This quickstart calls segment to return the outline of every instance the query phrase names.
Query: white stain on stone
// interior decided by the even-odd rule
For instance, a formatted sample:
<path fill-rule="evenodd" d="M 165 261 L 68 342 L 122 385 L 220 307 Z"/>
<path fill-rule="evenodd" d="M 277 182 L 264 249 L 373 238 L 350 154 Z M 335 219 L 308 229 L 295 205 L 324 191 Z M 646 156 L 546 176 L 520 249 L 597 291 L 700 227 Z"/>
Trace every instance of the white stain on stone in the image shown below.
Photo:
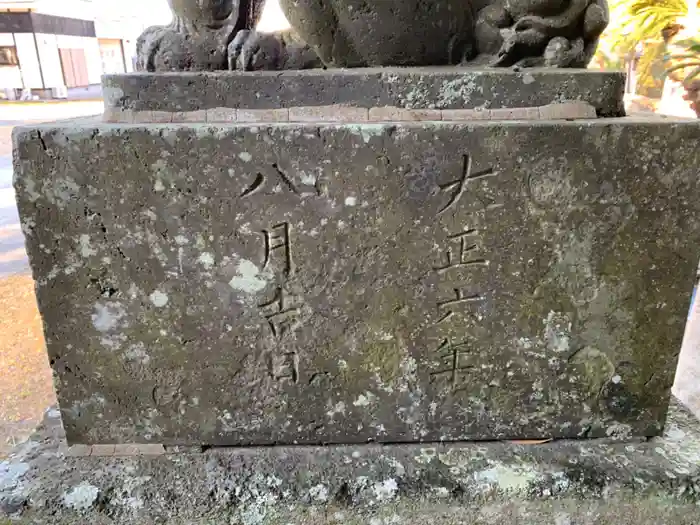
<path fill-rule="evenodd" d="M 245 162 L 249 162 L 251 161 L 253 157 L 252 156 L 249 152 L 242 152 L 238 154 L 238 156 L 241 160 Z"/>
<path fill-rule="evenodd" d="M 558 513 L 555 517 L 555 524 L 553 525 L 571 525 L 571 521 L 568 515 L 563 513 Z"/>
<path fill-rule="evenodd" d="M 369 124 L 349 125 L 345 124 L 342 126 L 336 126 L 340 129 L 344 129 L 354 134 L 361 136 L 365 144 L 369 143 L 372 137 L 380 137 L 384 135 L 388 126 L 381 124 Z"/>
<path fill-rule="evenodd" d="M 563 314 L 550 311 L 544 323 L 545 327 L 544 335 L 548 348 L 553 351 L 559 353 L 567 352 L 570 347 L 570 341 L 571 323 L 567 317 Z"/>
<path fill-rule="evenodd" d="M 0 491 L 7 489 L 15 489 L 18 485 L 20 479 L 29 469 L 29 464 L 25 463 L 11 463 L 8 461 L 0 462 Z"/>
<path fill-rule="evenodd" d="M 345 414 L 346 410 L 346 405 L 343 401 L 336 403 L 334 407 L 332 408 L 326 413 L 328 417 L 332 419 L 336 414 Z"/>
<path fill-rule="evenodd" d="M 26 236 L 32 235 L 36 226 L 36 222 L 30 218 L 25 218 L 21 220 L 20 226 L 23 234 Z"/>
<path fill-rule="evenodd" d="M 392 478 L 389 478 L 380 483 L 375 483 L 373 487 L 373 491 L 375 496 L 378 501 L 393 499 L 398 491 L 398 486 L 396 480 Z"/>
<path fill-rule="evenodd" d="M 452 80 L 443 82 L 438 96 L 437 107 L 447 107 L 456 102 L 466 102 L 470 101 L 472 96 L 477 89 L 477 83 L 474 75 L 464 75 Z"/>
<path fill-rule="evenodd" d="M 482 489 L 489 490 L 495 486 L 502 490 L 507 492 L 524 490 L 528 489 L 531 483 L 537 480 L 539 476 L 536 471 L 526 468 L 515 468 L 502 465 L 496 465 L 494 467 L 475 473 L 474 478 Z"/>
<path fill-rule="evenodd" d="M 364 407 L 369 406 L 374 399 L 376 399 L 376 396 L 370 392 L 365 392 L 365 394 L 361 394 L 353 403 L 354 406 L 359 407 Z"/>
<path fill-rule="evenodd" d="M 83 257 L 88 257 L 97 254 L 97 251 L 91 246 L 90 237 L 86 234 L 81 234 L 79 240 L 80 248 L 80 252 Z"/>
<path fill-rule="evenodd" d="M 156 179 L 155 183 L 154 184 L 154 191 L 159 192 L 161 192 L 165 190 L 165 187 L 160 179 Z"/>
<path fill-rule="evenodd" d="M 532 341 L 528 338 L 522 337 L 520 338 L 519 338 L 518 342 L 521 347 L 525 349 L 530 349 L 534 346 L 533 345 Z"/>
<path fill-rule="evenodd" d="M 36 185 L 34 180 L 27 178 L 24 182 L 24 191 L 27 196 L 31 202 L 35 202 L 41 198 L 41 194 L 37 190 Z M 15 180 L 18 174 L 15 171 Z"/>
<path fill-rule="evenodd" d="M 615 423 L 606 428 L 606 435 L 613 438 L 620 439 L 629 439 L 633 435 L 633 431 L 630 425 L 625 424 L 621 423 Z"/>
<path fill-rule="evenodd" d="M 621 383 L 622 381 L 622 379 L 620 375 L 616 375 L 611 378 L 612 383 L 617 384 Z"/>
<path fill-rule="evenodd" d="M 350 196 L 351 197 L 347 197 L 344 202 L 346 206 L 354 206 L 357 204 L 357 200 L 356 197 Z"/>
<path fill-rule="evenodd" d="M 244 259 L 239 262 L 236 270 L 238 274 L 229 281 L 229 285 L 232 289 L 249 294 L 255 294 L 261 291 L 267 286 L 268 282 L 257 266 L 249 260 Z"/>
<path fill-rule="evenodd" d="M 99 492 L 98 488 L 86 482 L 84 482 L 74 487 L 63 495 L 63 502 L 66 507 L 76 510 L 85 510 L 90 508 L 98 498 Z"/>
<path fill-rule="evenodd" d="M 302 184 L 311 186 L 313 185 L 317 182 L 317 178 L 314 174 L 310 174 L 303 171 L 300 175 L 300 179 L 302 183 Z"/>
<path fill-rule="evenodd" d="M 148 364 L 150 357 L 147 353 L 144 344 L 139 342 L 129 347 L 124 353 L 125 358 L 129 360 L 133 360 L 139 362 L 144 365 Z"/>
<path fill-rule="evenodd" d="M 150 294 L 149 298 L 154 306 L 158 307 L 162 307 L 166 306 L 169 300 L 168 295 L 163 292 L 159 290 L 155 290 L 154 292 Z"/>
<path fill-rule="evenodd" d="M 107 332 L 114 329 L 118 326 L 120 320 L 125 314 L 124 308 L 121 304 L 117 303 L 103 304 L 97 302 L 94 306 L 94 311 L 91 317 L 94 328 L 101 332 Z"/>
<path fill-rule="evenodd" d="M 309 494 L 312 500 L 322 502 L 326 502 L 328 499 L 329 493 L 327 488 L 323 484 L 319 484 L 309 489 Z"/>
<path fill-rule="evenodd" d="M 534 76 L 528 73 L 524 73 L 522 77 L 522 80 L 525 85 L 528 85 L 532 83 L 536 80 Z"/>
<path fill-rule="evenodd" d="M 116 350 L 120 349 L 126 340 L 126 335 L 120 333 L 106 336 L 100 338 L 100 343 L 102 346 L 111 350 Z"/>
<path fill-rule="evenodd" d="M 49 188 L 50 192 L 45 192 L 47 200 L 56 204 L 59 208 L 63 209 L 65 205 L 74 201 L 81 190 L 81 186 L 76 183 L 76 181 L 69 177 L 64 177 L 66 178 L 56 180 Z"/>
<path fill-rule="evenodd" d="M 203 252 L 198 258 L 198 262 L 202 264 L 206 269 L 210 269 L 213 267 L 214 263 L 214 257 L 211 253 L 207 252 Z"/>
<path fill-rule="evenodd" d="M 180 246 L 186 245 L 190 242 L 189 241 L 185 236 L 181 235 L 177 235 L 175 238 L 176 243 Z"/>

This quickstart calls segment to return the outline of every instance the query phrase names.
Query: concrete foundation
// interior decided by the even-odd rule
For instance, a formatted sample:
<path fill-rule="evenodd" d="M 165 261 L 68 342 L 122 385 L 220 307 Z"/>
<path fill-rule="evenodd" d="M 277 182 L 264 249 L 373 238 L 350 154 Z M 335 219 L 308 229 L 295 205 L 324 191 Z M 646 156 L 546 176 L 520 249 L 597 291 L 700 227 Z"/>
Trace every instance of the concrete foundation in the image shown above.
<path fill-rule="evenodd" d="M 700 430 L 697 420 L 674 403 L 669 415 L 665 436 L 646 441 L 603 440 L 445 445 L 378 445 L 189 450 L 163 449 L 158 453 L 85 456 L 83 450 L 66 447 L 57 409 L 48 412 L 45 425 L 6 462 L 0 463 L 0 523 L 24 525 L 99 525 L 117 523 L 124 525 L 193 525 L 228 524 L 257 525 L 415 525 L 426 523 L 441 525 L 696 525 L 700 520 Z"/>

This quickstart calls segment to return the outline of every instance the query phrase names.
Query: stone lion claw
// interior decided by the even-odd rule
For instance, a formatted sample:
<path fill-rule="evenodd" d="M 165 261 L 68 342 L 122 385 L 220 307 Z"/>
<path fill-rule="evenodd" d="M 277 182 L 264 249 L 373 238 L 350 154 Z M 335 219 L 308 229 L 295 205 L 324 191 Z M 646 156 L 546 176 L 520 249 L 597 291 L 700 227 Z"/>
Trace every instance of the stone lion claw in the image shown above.
<path fill-rule="evenodd" d="M 228 69 L 244 71 L 269 70 L 302 69 L 317 67 L 322 67 L 322 63 L 316 54 L 307 45 L 293 40 L 290 34 L 285 32 L 271 33 L 263 33 L 252 30 L 240 30 L 228 47 Z"/>

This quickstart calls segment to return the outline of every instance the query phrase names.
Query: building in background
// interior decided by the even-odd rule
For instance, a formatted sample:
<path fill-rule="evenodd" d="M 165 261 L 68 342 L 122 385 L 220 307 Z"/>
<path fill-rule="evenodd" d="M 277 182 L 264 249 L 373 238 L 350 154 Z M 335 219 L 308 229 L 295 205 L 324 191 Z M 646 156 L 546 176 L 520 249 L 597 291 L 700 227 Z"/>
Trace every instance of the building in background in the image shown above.
<path fill-rule="evenodd" d="M 44 98 L 72 98 L 100 96 L 100 80 L 103 73 L 120 73 L 133 71 L 136 39 L 147 24 L 136 16 L 105 10 L 102 6 L 114 3 L 95 0 L 0 0 L 0 96 L 4 93 L 6 98 L 14 98 L 21 95 Z"/>

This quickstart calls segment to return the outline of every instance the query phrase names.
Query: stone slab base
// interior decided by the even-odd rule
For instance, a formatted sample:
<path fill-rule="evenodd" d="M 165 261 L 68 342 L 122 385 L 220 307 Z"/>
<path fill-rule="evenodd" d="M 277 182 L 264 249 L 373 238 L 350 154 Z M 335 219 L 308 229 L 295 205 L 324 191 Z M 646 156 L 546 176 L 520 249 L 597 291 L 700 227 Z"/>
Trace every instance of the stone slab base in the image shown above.
<path fill-rule="evenodd" d="M 166 111 L 106 109 L 103 120 L 112 123 L 223 123 L 231 122 L 250 123 L 308 122 L 313 123 L 327 122 L 360 123 L 438 121 L 547 121 L 597 118 L 596 108 L 587 102 L 579 101 L 570 101 L 535 107 L 519 107 L 488 109 L 408 109 L 390 106 L 378 107 L 356 107 L 336 105 L 324 106 L 310 106 L 270 109 L 214 108 L 203 110 L 179 112 Z"/>
<path fill-rule="evenodd" d="M 68 525 L 85 524 L 181 524 L 310 525 L 314 524 L 381 525 L 419 524 L 620 525 L 695 524 L 699 522 L 700 424 L 678 404 L 672 404 L 665 436 L 642 442 L 602 440 L 471 444 L 307 447 L 215 448 L 199 453 L 166 452 L 159 455 L 111 456 L 74 456 L 66 446 L 57 409 L 48 411 L 43 427 L 0 465 L 0 523 Z"/>
<path fill-rule="evenodd" d="M 252 110 L 325 106 L 345 106 L 354 108 L 393 107 L 404 109 L 489 109 L 536 107 L 569 100 L 579 100 L 591 104 L 600 116 L 613 117 L 625 115 L 623 101 L 625 73 L 567 69 L 530 69 L 521 72 L 506 69 L 478 70 L 450 67 L 429 68 L 388 68 L 313 70 L 274 72 L 153 73 L 132 73 L 120 75 L 106 75 L 103 79 L 105 108 L 108 113 L 116 111 L 137 112 L 149 111 L 170 112 L 186 112 L 233 108 Z"/>

